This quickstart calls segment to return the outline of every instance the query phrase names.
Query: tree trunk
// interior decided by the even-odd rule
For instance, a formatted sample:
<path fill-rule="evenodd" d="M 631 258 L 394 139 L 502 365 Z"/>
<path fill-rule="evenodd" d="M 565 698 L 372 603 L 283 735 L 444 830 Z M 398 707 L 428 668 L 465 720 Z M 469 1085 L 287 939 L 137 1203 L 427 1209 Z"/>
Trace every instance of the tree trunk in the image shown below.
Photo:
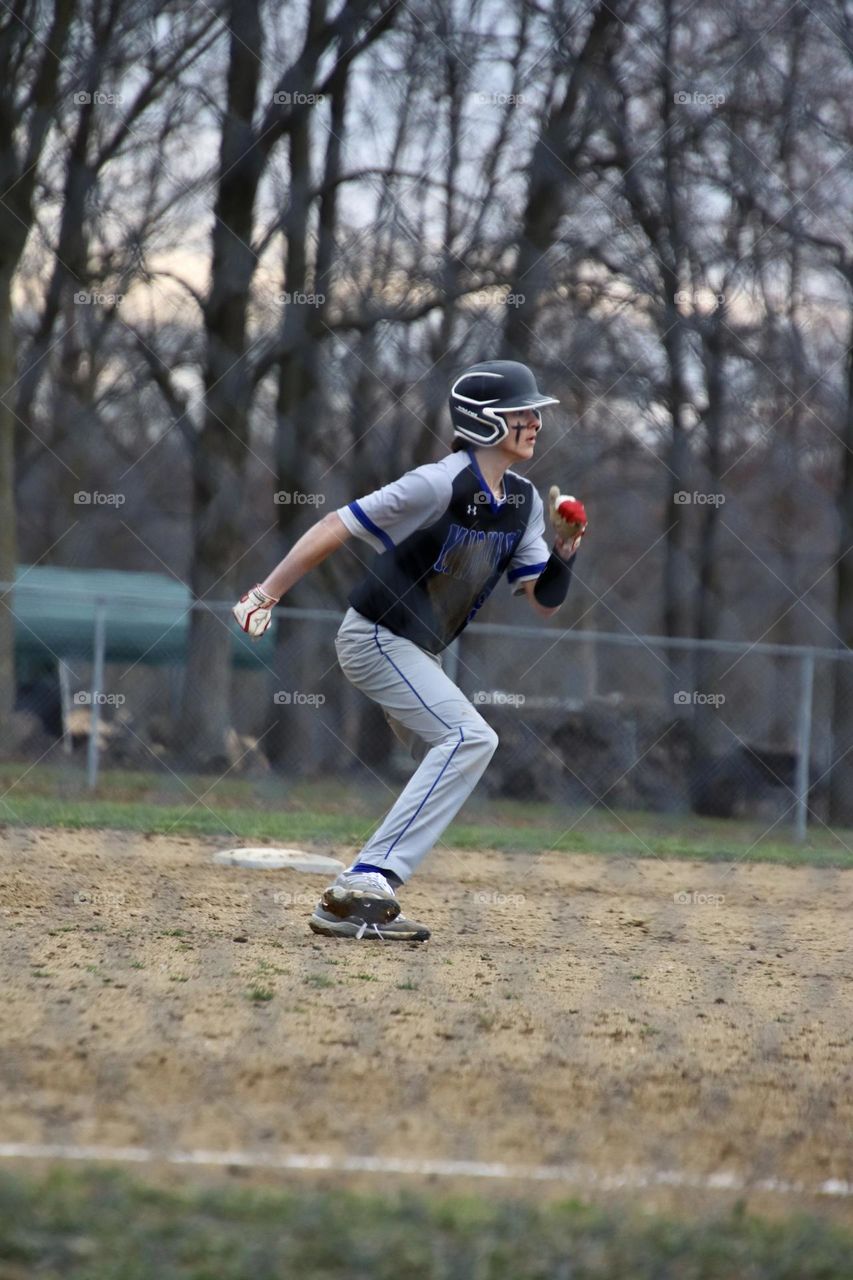
<path fill-rule="evenodd" d="M 669 509 L 665 516 L 665 565 L 663 589 L 664 607 L 664 634 L 672 637 L 687 634 L 689 607 L 689 565 L 686 547 L 685 505 L 675 500 L 676 493 L 684 491 L 688 469 L 688 444 L 685 410 L 691 399 L 686 376 L 687 350 L 685 327 L 676 297 L 680 287 L 685 258 L 682 200 L 684 158 L 674 125 L 676 77 L 674 71 L 676 22 L 674 0 L 664 0 L 664 22 L 661 76 L 661 113 L 663 160 L 662 223 L 659 239 L 659 253 L 664 301 L 664 328 L 663 341 L 668 367 L 668 404 L 671 420 L 671 436 L 668 454 L 669 478 Z M 677 673 L 676 684 L 683 689 L 684 674 L 690 667 L 682 651 L 672 650 L 670 664 Z"/>
<path fill-rule="evenodd" d="M 725 423 L 725 353 L 722 330 L 726 320 L 726 312 L 722 308 L 710 319 L 708 331 L 703 338 L 703 358 L 708 399 L 705 421 L 707 483 L 710 491 L 719 493 L 722 473 L 722 440 Z M 715 738 L 719 731 L 718 712 L 710 703 L 696 702 L 693 711 L 693 734 L 691 742 L 690 785 L 691 806 L 696 813 L 713 815 L 717 813 L 720 799 L 715 782 Z M 708 503 L 700 512 L 698 583 L 695 610 L 695 636 L 701 640 L 713 639 L 716 634 L 720 600 L 718 566 L 717 562 L 720 509 L 716 503 Z M 695 653 L 693 686 L 704 694 L 715 690 L 717 653 L 701 647 Z"/>
<path fill-rule="evenodd" d="M 287 251 L 284 315 L 283 320 L 284 353 L 279 361 L 276 401 L 276 464 L 278 492 L 285 497 L 310 486 L 305 467 L 306 450 L 300 449 L 299 426 L 318 420 L 316 398 L 316 354 L 323 337 L 315 329 L 324 309 L 293 300 L 301 295 L 325 293 L 330 281 L 320 277 L 332 267 L 331 246 L 335 205 L 327 206 L 321 237 L 326 247 L 315 263 L 314 288 L 309 291 L 308 228 L 311 204 L 310 137 L 308 122 L 303 120 L 296 123 L 290 138 L 291 185 L 288 211 L 284 223 Z M 312 713 L 311 707 L 273 703 L 270 709 L 271 725 L 263 740 L 270 759 L 284 772 L 298 772 L 305 758 L 296 724 Z M 279 689 L 290 690 L 299 685 L 304 635 L 308 632 L 304 624 L 279 623 L 274 664 Z M 276 509 L 279 555 L 283 555 L 294 540 L 297 522 L 304 509 L 293 501 L 280 501 Z M 336 178 L 341 142 L 334 136 L 343 125 L 338 101 L 337 122 L 329 136 L 329 148 L 334 148 L 331 166 Z M 299 587 L 286 603 L 299 604 Z M 330 157 L 327 150 L 326 176 L 329 176 Z"/>
<path fill-rule="evenodd" d="M 670 437 L 666 460 L 668 468 L 668 504 L 665 516 L 665 558 L 663 588 L 663 630 L 665 635 L 673 637 L 687 634 L 689 602 L 689 566 L 686 545 L 685 505 L 675 496 L 685 491 L 688 469 L 688 445 L 684 411 L 689 399 L 685 374 L 685 338 L 682 320 L 678 317 L 673 298 L 678 286 L 676 274 L 662 271 L 666 293 L 664 345 L 668 369 L 667 399 L 670 416 Z M 671 650 L 670 665 L 676 670 L 683 665 L 682 651 Z"/>
<path fill-rule="evenodd" d="M 851 326 L 847 365 L 847 397 L 841 484 L 837 500 L 839 519 L 839 555 L 836 580 L 836 631 L 848 649 L 853 648 L 853 326 Z M 853 661 L 840 659 L 836 663 L 833 712 L 833 767 L 830 780 L 830 820 L 834 825 L 853 827 Z M 848 281 L 853 289 L 853 276 Z"/>
<path fill-rule="evenodd" d="M 197 601 L 233 596 L 235 589 L 234 565 L 243 542 L 241 510 L 251 388 L 245 365 L 247 312 L 256 259 L 251 247 L 256 193 L 263 166 L 253 126 L 263 42 L 258 0 L 234 0 L 231 6 L 227 101 L 220 148 L 218 187 L 212 236 L 211 284 L 205 308 L 206 352 L 204 375 L 205 398 L 202 425 L 193 453 L 193 559 L 189 582 Z M 226 734 L 230 724 L 230 660 L 232 637 L 229 621 L 200 605 L 191 612 L 182 714 L 182 753 L 197 768 L 219 768 L 226 757 Z"/>
<path fill-rule="evenodd" d="M 14 583 L 16 562 L 16 539 L 14 466 L 15 418 L 12 409 L 7 403 L 6 396 L 14 381 L 15 368 L 11 298 L 12 272 L 8 269 L 0 275 L 0 511 L 4 514 L 0 524 L 0 583 Z M 15 700 L 14 619 L 14 597 L 4 591 L 0 601 L 0 726 L 8 724 Z"/>
<path fill-rule="evenodd" d="M 0 190 L 4 193 L 0 203 L 0 514 L 0 581 L 13 583 L 16 559 L 15 416 L 6 396 L 12 396 L 16 375 L 16 355 L 12 316 L 12 285 L 32 224 L 36 173 L 56 106 L 57 84 L 76 7 L 75 0 L 54 0 L 45 38 L 38 37 L 40 53 L 29 84 L 22 84 L 16 24 L 22 21 L 19 14 L 9 10 L 0 33 Z M 0 726 L 7 722 L 15 701 L 14 622 L 10 600 L 4 599 L 0 608 Z M 23 23 L 33 40 L 35 34 Z"/>
<path fill-rule="evenodd" d="M 622 5 L 602 3 L 597 4 L 584 44 L 575 58 L 565 93 L 548 114 L 533 150 L 527 177 L 524 210 L 513 277 L 513 291 L 520 301 L 516 306 L 508 307 L 505 328 L 505 354 L 510 358 L 526 361 L 530 356 L 543 295 L 552 287 L 552 273 L 549 255 L 557 237 L 559 225 L 580 178 L 577 171 L 590 133 L 600 120 L 602 108 L 594 96 L 601 61 L 625 26 L 620 12 Z"/>
<path fill-rule="evenodd" d="M 90 103 L 81 106 L 74 138 L 69 153 L 63 193 L 58 244 L 43 309 L 30 347 L 17 391 L 16 411 L 23 430 L 30 425 L 33 402 L 41 380 L 47 371 L 44 358 L 49 348 L 57 317 L 60 312 L 64 292 L 69 289 L 75 291 L 87 288 L 88 230 L 86 215 L 86 202 L 96 180 L 96 174 L 86 161 L 94 109 Z M 19 437 L 18 459 L 23 460 L 26 441 Z M 94 78 L 88 87 L 93 91 L 98 87 Z"/>

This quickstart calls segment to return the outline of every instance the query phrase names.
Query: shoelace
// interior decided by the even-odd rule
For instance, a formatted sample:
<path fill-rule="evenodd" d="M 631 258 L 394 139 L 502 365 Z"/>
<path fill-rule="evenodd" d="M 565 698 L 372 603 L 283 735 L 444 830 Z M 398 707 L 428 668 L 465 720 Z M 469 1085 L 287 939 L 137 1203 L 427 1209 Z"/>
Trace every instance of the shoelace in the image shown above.
<path fill-rule="evenodd" d="M 368 929 L 372 929 L 381 940 L 385 940 L 385 937 L 379 926 L 374 923 L 369 923 L 365 920 L 363 920 L 355 936 L 359 940 L 363 938 Z"/>

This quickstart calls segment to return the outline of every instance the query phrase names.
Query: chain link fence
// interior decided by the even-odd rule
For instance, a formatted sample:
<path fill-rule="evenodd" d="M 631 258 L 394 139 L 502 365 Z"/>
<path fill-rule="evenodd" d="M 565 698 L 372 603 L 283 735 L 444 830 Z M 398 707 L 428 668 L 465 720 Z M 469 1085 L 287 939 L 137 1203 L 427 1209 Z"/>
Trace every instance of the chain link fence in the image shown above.
<path fill-rule="evenodd" d="M 498 732 L 501 743 L 482 784 L 487 793 L 557 804 L 573 810 L 592 807 L 755 818 L 792 828 L 802 838 L 810 817 L 827 823 L 836 669 L 853 657 L 850 651 L 658 637 L 477 623 L 442 656 L 445 669 Z M 88 785 L 95 788 L 102 769 L 181 770 L 184 755 L 182 698 L 189 617 L 195 608 L 210 610 L 230 635 L 232 658 L 228 702 L 230 723 L 215 768 L 238 775 L 276 771 L 313 777 L 361 776 L 397 785 L 413 767 L 378 708 L 349 685 L 337 666 L 333 640 L 342 615 L 334 611 L 277 608 L 275 628 L 257 645 L 247 641 L 230 619 L 230 602 L 195 603 L 173 594 L 162 598 L 45 596 L 23 582 L 10 598 L 17 622 L 18 697 L 15 724 L 5 752 L 27 764 L 59 754 L 85 761 Z"/>

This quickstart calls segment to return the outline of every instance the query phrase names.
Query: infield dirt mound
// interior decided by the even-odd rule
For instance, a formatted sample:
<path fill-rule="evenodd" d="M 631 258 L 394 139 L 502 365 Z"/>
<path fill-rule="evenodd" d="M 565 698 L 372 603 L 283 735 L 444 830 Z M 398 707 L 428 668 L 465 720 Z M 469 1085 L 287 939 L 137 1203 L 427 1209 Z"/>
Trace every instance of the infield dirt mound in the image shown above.
<path fill-rule="evenodd" d="M 853 1178 L 853 1034 L 850 935 L 853 883 L 850 872 L 547 855 L 435 852 L 404 897 L 405 911 L 432 926 L 434 938 L 424 945 L 320 940 L 307 930 L 307 916 L 325 881 L 304 873 L 244 871 L 212 864 L 215 841 L 94 831 L 5 829 L 0 837 L 0 901 L 3 910 L 1 1131 L 5 1141 L 338 1153 L 591 1166 L 606 1175 L 630 1166 L 804 1181 Z"/>

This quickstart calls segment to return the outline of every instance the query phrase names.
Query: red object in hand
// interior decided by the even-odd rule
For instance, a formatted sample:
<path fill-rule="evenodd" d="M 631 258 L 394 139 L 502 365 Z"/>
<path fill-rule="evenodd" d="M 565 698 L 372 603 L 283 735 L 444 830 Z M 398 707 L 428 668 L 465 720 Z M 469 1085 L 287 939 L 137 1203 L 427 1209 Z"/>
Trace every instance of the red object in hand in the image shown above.
<path fill-rule="evenodd" d="M 567 498 L 559 503 L 557 510 L 560 517 L 568 523 L 581 527 L 585 527 L 588 523 L 587 516 L 583 502 L 573 498 Z"/>

